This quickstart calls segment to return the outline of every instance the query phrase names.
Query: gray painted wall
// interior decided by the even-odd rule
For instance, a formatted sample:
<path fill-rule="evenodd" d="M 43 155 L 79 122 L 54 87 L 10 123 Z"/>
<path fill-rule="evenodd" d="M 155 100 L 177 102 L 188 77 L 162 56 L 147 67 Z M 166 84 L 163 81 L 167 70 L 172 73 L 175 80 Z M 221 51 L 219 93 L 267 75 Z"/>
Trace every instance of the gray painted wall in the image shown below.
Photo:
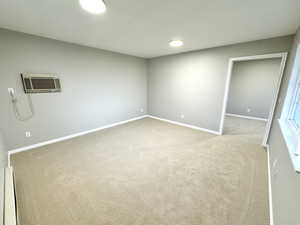
<path fill-rule="evenodd" d="M 263 60 L 256 60 L 237 62 L 234 63 L 230 85 L 230 89 L 229 94 L 227 108 L 227 113 L 261 118 L 267 119 L 268 118 L 273 98 L 276 92 L 276 88 L 279 77 L 281 59 L 265 59 Z M 248 109 L 250 110 L 248 113 Z"/>
<path fill-rule="evenodd" d="M 147 65 L 149 70 L 148 82 L 149 112 L 154 115 L 177 121 L 181 121 L 213 130 L 218 130 L 219 126 L 228 62 L 228 58 L 233 57 L 289 51 L 292 42 L 293 36 L 258 41 L 164 57 L 148 60 L 148 66 L 145 60 L 115 53 L 80 46 L 0 29 L 0 100 L 1 104 L 0 117 L 0 129 L 5 131 L 5 138 L 8 149 L 24 146 L 90 129 L 147 113 Z M 293 171 L 286 147 L 277 123 L 274 119 L 270 139 L 270 160 L 271 166 L 275 159 L 279 159 L 278 167 L 280 171 L 276 175 L 272 171 L 273 199 L 274 203 L 275 225 L 295 225 L 299 223 L 300 219 L 298 211 L 300 199 L 299 193 L 300 187 L 300 175 Z M 13 115 L 7 92 L 8 87 L 15 87 L 22 105 L 26 99 L 21 86 L 19 72 L 33 72 L 55 72 L 61 76 L 63 92 L 56 94 L 37 94 L 32 97 L 36 112 L 36 116 L 28 122 L 18 122 Z M 285 94 L 293 60 L 293 55 L 289 60 L 288 68 L 280 95 L 282 100 Z M 282 105 L 280 101 L 274 117 L 279 118 Z M 25 139 L 25 131 L 31 131 L 33 136 Z M 295 39 L 300 43 L 300 31 Z M 180 119 L 180 114 L 184 114 L 186 119 Z M 0 145 L 0 157 L 4 150 Z M 140 108 L 144 108 L 145 113 L 140 113 Z"/>
<path fill-rule="evenodd" d="M 41 142 L 110 124 L 142 115 L 147 113 L 147 60 L 134 57 L 57 41 L 0 29 L 0 100 L 1 104 L 0 117 L 0 128 L 5 131 L 4 136 L 8 150 Z M 36 113 L 34 118 L 26 122 L 19 122 L 14 116 L 7 89 L 11 87 L 16 88 L 21 109 L 25 115 L 28 110 L 20 79 L 20 72 L 51 73 L 56 73 L 61 77 L 62 92 L 54 94 L 33 94 L 32 98 Z M 24 132 L 31 131 L 32 137 L 27 139 Z M 139 111 L 143 108 L 144 112 Z"/>
<path fill-rule="evenodd" d="M 229 58 L 233 57 L 246 56 L 289 51 L 293 40 L 293 36 L 282 37 L 239 44 L 175 55 L 156 58 L 149 60 L 148 110 L 151 115 L 189 124 L 216 131 L 219 131 L 227 71 Z M 181 118 L 182 113 L 186 118 Z"/>
<path fill-rule="evenodd" d="M 295 58 L 297 45 L 300 44 L 300 29 L 298 29 L 290 56 L 289 57 L 280 93 L 280 99 L 277 106 L 272 126 L 269 140 L 270 150 L 270 158 L 273 199 L 274 221 L 274 225 L 298 225 L 300 222 L 300 215 L 299 211 L 300 197 L 299 193 L 300 187 L 300 174 L 295 172 L 292 166 L 291 160 L 289 156 L 288 150 L 279 127 L 278 120 L 280 117 L 283 105 L 284 99 L 286 95 L 288 84 L 291 74 Z M 275 169 L 273 165 L 276 160 L 278 160 Z"/>

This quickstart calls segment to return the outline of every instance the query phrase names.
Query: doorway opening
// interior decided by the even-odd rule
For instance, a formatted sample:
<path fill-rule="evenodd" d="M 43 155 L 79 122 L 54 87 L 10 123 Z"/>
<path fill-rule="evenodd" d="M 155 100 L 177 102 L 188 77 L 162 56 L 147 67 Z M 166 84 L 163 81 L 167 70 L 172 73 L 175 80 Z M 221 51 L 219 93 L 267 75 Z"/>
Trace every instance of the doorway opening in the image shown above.
<path fill-rule="evenodd" d="M 287 57 L 287 53 L 276 53 L 274 54 L 259 55 L 233 58 L 229 59 L 229 63 L 223 105 L 220 128 L 220 134 L 232 133 L 236 132 L 240 134 L 254 133 L 261 136 L 263 146 L 267 145 L 269 135 L 275 109 L 278 98 L 280 88 Z"/>

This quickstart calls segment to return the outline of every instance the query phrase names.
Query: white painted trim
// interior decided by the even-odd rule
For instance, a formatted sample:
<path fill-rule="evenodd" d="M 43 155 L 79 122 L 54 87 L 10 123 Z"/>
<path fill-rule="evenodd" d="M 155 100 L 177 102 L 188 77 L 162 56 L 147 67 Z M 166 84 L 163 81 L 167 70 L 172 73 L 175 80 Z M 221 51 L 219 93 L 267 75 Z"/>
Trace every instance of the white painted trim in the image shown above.
<path fill-rule="evenodd" d="M 28 146 L 23 147 L 8 151 L 8 163 L 10 167 L 10 155 L 21 152 L 30 150 L 36 148 L 51 144 L 74 138 L 80 136 L 99 131 L 105 129 L 113 127 L 124 124 L 130 122 L 148 117 L 148 115 L 144 115 L 144 116 L 137 117 L 127 120 L 115 123 L 97 128 L 85 131 L 70 135 L 47 141 L 43 142 Z"/>
<path fill-rule="evenodd" d="M 225 116 L 227 107 L 229 91 L 230 85 L 231 75 L 233 67 L 233 60 L 231 59 L 229 59 L 229 63 L 228 68 L 226 81 L 225 86 L 225 91 L 224 96 L 222 109 L 222 113 L 221 117 L 219 133 L 222 135 L 223 135 L 224 125 Z"/>
<path fill-rule="evenodd" d="M 211 130 L 187 124 L 169 120 L 149 115 L 146 115 L 142 116 L 123 121 L 104 126 L 86 131 L 58 138 L 28 146 L 23 147 L 8 151 L 8 167 L 12 166 L 11 165 L 11 155 L 14 154 L 21 152 L 26 151 L 40 147 L 47 145 L 52 144 L 84 135 L 102 130 L 120 125 L 137 120 L 149 117 L 155 119 L 163 121 L 182 126 L 198 130 L 205 132 L 211 133 L 216 135 L 220 135 L 220 133 L 216 131 Z"/>
<path fill-rule="evenodd" d="M 279 78 L 277 82 L 277 85 L 275 94 L 273 98 L 273 101 L 271 106 L 270 113 L 268 118 L 268 122 L 266 128 L 265 135 L 263 141 L 263 146 L 266 146 L 267 144 L 270 132 L 273 119 L 274 114 L 275 112 L 276 106 L 278 99 L 281 85 L 284 72 L 287 59 L 287 53 L 282 53 L 282 59 L 280 67 Z"/>
<path fill-rule="evenodd" d="M 300 156 L 296 154 L 295 155 L 295 150 L 298 146 L 298 140 L 296 139 L 292 129 L 294 129 L 289 126 L 288 127 L 288 123 L 281 119 L 278 119 L 278 121 L 281 133 L 286 144 L 293 167 L 296 172 L 300 173 Z"/>
<path fill-rule="evenodd" d="M 10 161 L 10 154 L 8 150 L 7 155 L 7 166 L 10 167 L 11 167 L 11 161 L 10 163 L 11 159 Z"/>
<path fill-rule="evenodd" d="M 254 117 L 250 116 L 246 116 L 235 114 L 226 113 L 226 116 L 236 117 L 241 118 L 255 120 L 263 121 L 267 122 L 268 120 L 264 118 Z"/>
<path fill-rule="evenodd" d="M 269 211 L 270 221 L 270 225 L 274 225 L 273 207 L 273 203 L 272 188 L 271 174 L 270 157 L 270 149 L 269 145 L 266 145 L 267 151 L 268 168 L 268 188 L 269 192 L 268 190 L 269 196 Z"/>
<path fill-rule="evenodd" d="M 181 126 L 187 127 L 193 129 L 199 130 L 205 132 L 211 133 L 216 135 L 220 135 L 221 134 L 217 131 L 210 130 L 205 128 L 201 128 L 193 125 L 191 125 L 184 123 L 174 121 L 158 117 L 150 115 L 147 116 L 150 118 L 151 118 L 159 120 L 170 123 L 175 124 Z"/>
<path fill-rule="evenodd" d="M 278 98 L 283 75 L 286 63 L 287 55 L 288 53 L 284 52 L 283 53 L 279 53 L 260 55 L 231 58 L 229 60 L 226 82 L 225 87 L 225 91 L 224 95 L 222 112 L 221 116 L 219 132 L 222 136 L 224 128 L 224 122 L 226 114 L 230 84 L 232 73 L 233 66 L 234 62 L 244 61 L 255 60 L 265 59 L 278 58 L 282 58 L 281 62 L 279 74 L 279 78 L 277 84 L 275 95 L 274 95 L 272 104 L 266 127 L 266 129 L 262 144 L 262 145 L 266 147 L 269 136 L 275 110 Z"/>
<path fill-rule="evenodd" d="M 13 169 L 10 167 L 6 168 L 5 169 L 5 182 L 4 193 L 5 191 L 4 200 L 4 224 L 7 225 L 16 225 L 17 223 L 17 218 L 15 202 L 15 191 L 14 186 Z"/>
<path fill-rule="evenodd" d="M 0 216 L 0 224 L 3 225 L 4 217 L 4 205 L 5 189 L 5 169 L 4 167 L 0 167 L 0 171 L 1 175 L 0 176 L 2 179 L 0 181 L 0 213 L 1 211 Z"/>
<path fill-rule="evenodd" d="M 247 56 L 241 57 L 231 58 L 231 60 L 236 62 L 241 61 L 259 60 L 262 59 L 279 58 L 282 58 L 284 54 L 288 54 L 286 52 L 283 52 L 279 53 L 265 54 L 261 55 Z"/>

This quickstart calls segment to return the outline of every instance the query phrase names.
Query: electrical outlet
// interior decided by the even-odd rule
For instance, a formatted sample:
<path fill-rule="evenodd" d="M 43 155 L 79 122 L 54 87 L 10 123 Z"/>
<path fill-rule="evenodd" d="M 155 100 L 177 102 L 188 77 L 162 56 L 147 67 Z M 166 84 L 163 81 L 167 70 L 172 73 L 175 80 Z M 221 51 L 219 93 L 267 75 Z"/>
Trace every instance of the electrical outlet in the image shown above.
<path fill-rule="evenodd" d="M 180 119 L 184 119 L 185 117 L 186 116 L 182 114 L 180 117 L 182 118 Z"/>
<path fill-rule="evenodd" d="M 142 108 L 141 107 L 140 112 L 144 112 L 144 109 Z"/>
<path fill-rule="evenodd" d="M 31 137 L 31 132 L 30 131 L 26 131 L 25 134 L 25 135 L 27 138 Z"/>
<path fill-rule="evenodd" d="M 247 111 L 248 113 L 251 112 L 251 108 L 247 108 Z"/>

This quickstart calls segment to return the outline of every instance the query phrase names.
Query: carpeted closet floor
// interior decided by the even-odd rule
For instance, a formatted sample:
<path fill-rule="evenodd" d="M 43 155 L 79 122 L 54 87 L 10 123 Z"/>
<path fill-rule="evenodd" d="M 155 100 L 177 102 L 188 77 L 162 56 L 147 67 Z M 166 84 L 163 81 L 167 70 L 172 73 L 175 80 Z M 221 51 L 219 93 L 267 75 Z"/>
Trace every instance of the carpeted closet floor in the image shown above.
<path fill-rule="evenodd" d="M 29 151 L 12 155 L 11 162 L 15 172 L 17 203 L 20 225 L 165 225 L 183 224 L 188 225 L 233 225 L 260 225 L 269 224 L 267 164 L 267 153 L 260 145 L 265 124 L 263 122 L 227 117 L 225 123 L 225 136 L 218 136 L 148 118 L 140 120 L 123 125 Z"/>

